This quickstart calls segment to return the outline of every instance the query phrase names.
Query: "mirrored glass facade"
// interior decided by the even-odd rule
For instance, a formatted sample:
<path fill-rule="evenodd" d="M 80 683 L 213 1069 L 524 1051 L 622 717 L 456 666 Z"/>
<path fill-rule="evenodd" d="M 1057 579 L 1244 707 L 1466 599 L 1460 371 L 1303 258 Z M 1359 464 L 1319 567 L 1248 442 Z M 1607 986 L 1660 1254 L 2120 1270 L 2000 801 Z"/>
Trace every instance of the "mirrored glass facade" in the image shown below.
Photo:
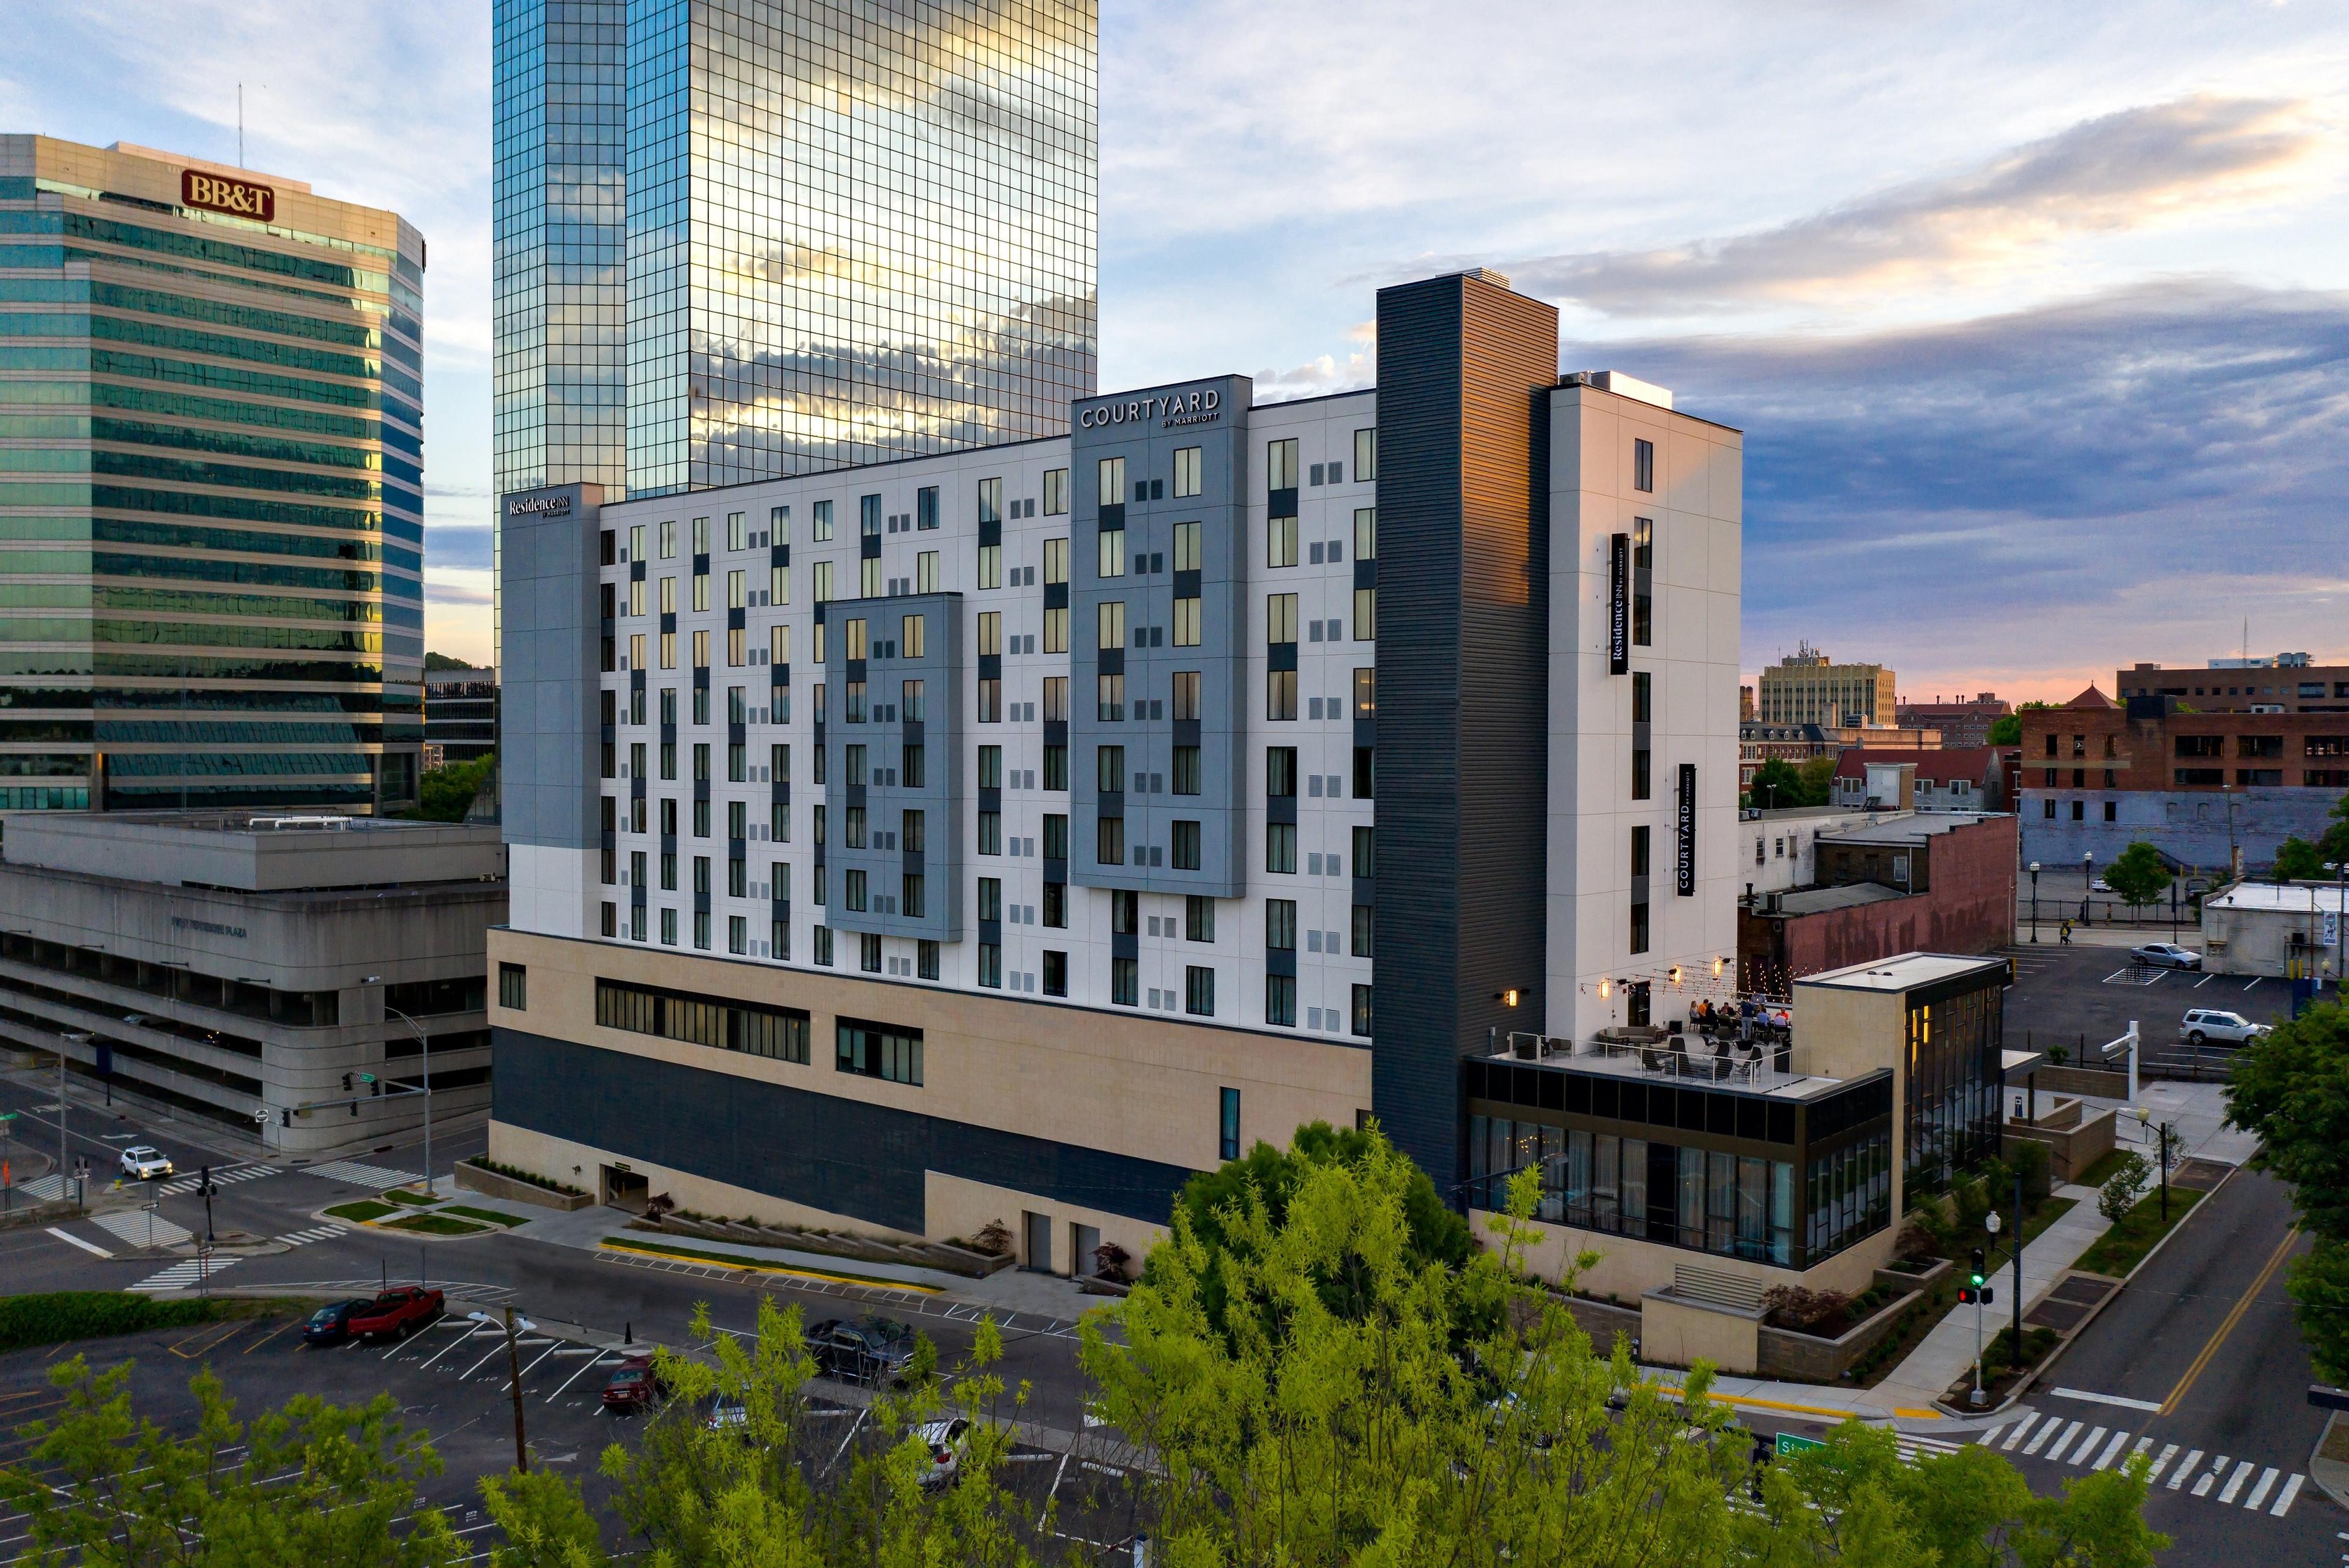
<path fill-rule="evenodd" d="M 496 493 L 592 480 L 614 501 L 1057 434 L 1096 382 L 1097 5 L 976 0 L 876 6 L 770 0 L 498 0 L 496 11 Z"/>
<path fill-rule="evenodd" d="M 0 810 L 315 805 L 367 811 L 414 800 L 422 730 L 421 300 L 424 242 L 394 214 L 318 198 L 295 182 L 179 161 L 165 154 L 0 136 Z"/>

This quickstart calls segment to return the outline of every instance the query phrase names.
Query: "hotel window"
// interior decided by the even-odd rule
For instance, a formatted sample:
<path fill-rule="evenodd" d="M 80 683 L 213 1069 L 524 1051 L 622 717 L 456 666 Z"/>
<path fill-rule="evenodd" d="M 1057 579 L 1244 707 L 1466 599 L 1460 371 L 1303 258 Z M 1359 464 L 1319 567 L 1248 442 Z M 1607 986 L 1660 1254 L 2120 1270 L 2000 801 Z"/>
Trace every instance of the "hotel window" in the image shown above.
<path fill-rule="evenodd" d="M 981 589 L 999 588 L 1002 585 L 1002 548 L 999 544 L 979 545 L 978 555 L 978 587 Z"/>
<path fill-rule="evenodd" d="M 1371 1021 L 1373 991 L 1371 985 L 1358 983 L 1351 986 L 1351 1033 L 1354 1036 L 1368 1038 L 1373 1033 Z"/>
<path fill-rule="evenodd" d="M 1097 504 L 1103 506 L 1123 504 L 1125 486 L 1126 464 L 1123 457 L 1111 457 L 1097 460 Z"/>
<path fill-rule="evenodd" d="M 1359 561 L 1376 559 L 1376 513 L 1374 508 L 1361 508 L 1354 511 L 1354 544 L 1355 558 Z"/>
<path fill-rule="evenodd" d="M 1267 720 L 1271 721 L 1294 721 L 1297 717 L 1297 691 L 1298 671 L 1288 670 L 1268 670 L 1267 701 Z"/>
<path fill-rule="evenodd" d="M 1375 862 L 1374 826 L 1358 826 L 1351 829 L 1352 876 L 1358 879 L 1367 879 L 1375 876 Z"/>
<path fill-rule="evenodd" d="M 901 783 L 907 789 L 926 788 L 926 742 L 907 742 L 901 744 Z M 910 689 L 909 704 L 918 701 L 920 682 L 905 682 L 905 686 Z"/>
<path fill-rule="evenodd" d="M 676 633 L 665 631 L 658 634 L 658 663 L 661 670 L 672 670 L 676 668 Z"/>
<path fill-rule="evenodd" d="M 1052 469 L 1045 472 L 1043 477 L 1043 514 L 1048 516 L 1066 514 L 1068 509 L 1068 483 L 1069 471 L 1065 469 Z"/>
<path fill-rule="evenodd" d="M 1635 826 L 1630 832 L 1630 876 L 1636 879 L 1647 877 L 1651 873 L 1651 827 L 1647 826 Z M 1761 840 L 1756 839 L 1758 863 L 1761 857 Z"/>
<path fill-rule="evenodd" d="M 1097 787 L 1103 794 L 1122 794 L 1125 786 L 1124 748 L 1121 745 L 1105 745 L 1096 747 Z"/>
<path fill-rule="evenodd" d="M 1654 488 L 1653 479 L 1654 448 L 1652 441 L 1644 439 L 1634 439 L 1632 485 L 1636 491 L 1651 493 Z"/>
<path fill-rule="evenodd" d="M 1177 722 L 1198 722 L 1201 717 L 1201 688 L 1202 671 L 1178 671 L 1172 675 L 1172 718 Z"/>
<path fill-rule="evenodd" d="M 1357 719 L 1369 719 L 1376 717 L 1376 671 L 1374 668 L 1359 668 L 1354 670 L 1354 714 Z"/>
<path fill-rule="evenodd" d="M 935 940 L 917 940 L 917 978 L 936 981 L 940 977 L 940 943 Z"/>
<path fill-rule="evenodd" d="M 923 1085 L 923 1035 L 920 1030 L 895 1025 L 843 1019 L 837 1023 L 835 1067 L 840 1072 L 916 1086 Z M 877 946 L 877 937 L 870 940 Z"/>
<path fill-rule="evenodd" d="M 1632 902 L 1630 910 L 1630 951 L 1634 954 L 1647 953 L 1650 946 L 1650 904 L 1643 900 Z"/>
<path fill-rule="evenodd" d="M 1044 612 L 1042 639 L 1042 651 L 1047 654 L 1064 654 L 1068 652 L 1068 636 L 1069 612 L 1067 607 L 1048 607 Z"/>
<path fill-rule="evenodd" d="M 1200 495 L 1202 482 L 1202 449 L 1198 447 L 1176 449 L 1174 453 L 1173 471 L 1173 496 L 1177 499 Z"/>
<path fill-rule="evenodd" d="M 1268 798 L 1294 798 L 1297 794 L 1297 773 L 1298 753 L 1294 747 L 1272 747 L 1267 749 L 1267 794 Z"/>
<path fill-rule="evenodd" d="M 1633 591 L 1631 607 L 1631 639 L 1635 646 L 1652 646 L 1652 618 L 1653 521 L 1647 518 L 1634 518 L 1632 537 Z"/>
<path fill-rule="evenodd" d="M 658 525 L 658 558 L 665 560 L 675 558 L 676 553 L 676 524 L 674 519 L 661 522 Z"/>
<path fill-rule="evenodd" d="M 1646 671 L 1634 671 L 1631 676 L 1632 722 L 1636 724 L 1647 724 L 1652 722 L 1652 673 Z"/>
<path fill-rule="evenodd" d="M 813 961 L 823 967 L 832 967 L 833 963 L 833 933 L 830 928 L 823 926 L 817 926 L 812 929 L 813 946 Z"/>
<path fill-rule="evenodd" d="M 999 857 L 1002 852 L 1001 840 L 1001 815 L 999 811 L 980 810 L 978 819 L 978 854 Z"/>
<path fill-rule="evenodd" d="M 901 878 L 901 909 L 898 912 L 911 919 L 924 918 L 926 914 L 926 880 L 923 874 L 916 872 L 905 872 Z"/>
<path fill-rule="evenodd" d="M 696 611 L 705 611 L 709 608 L 709 573 L 695 573 L 691 578 L 692 589 L 692 608 Z"/>
<path fill-rule="evenodd" d="M 1099 674 L 1097 678 L 1097 720 L 1103 722 L 1122 722 L 1124 715 L 1124 678 L 1123 674 Z"/>
<path fill-rule="evenodd" d="M 1651 798 L 1651 752 L 1647 747 L 1633 748 L 1631 754 L 1631 798 L 1635 800 L 1647 800 Z"/>
<path fill-rule="evenodd" d="M 1201 867 L 1201 825 L 1196 820 L 1176 820 L 1172 823 L 1169 851 L 1173 868 L 1180 870 L 1198 870 Z"/>
<path fill-rule="evenodd" d="M 1296 870 L 1296 825 L 1273 823 L 1267 825 L 1266 851 L 1266 869 L 1268 874 L 1294 874 Z"/>
<path fill-rule="evenodd" d="M 1359 482 L 1373 482 L 1377 476 L 1377 432 L 1375 428 L 1367 428 L 1353 431 L 1353 461 L 1355 479 Z"/>
<path fill-rule="evenodd" d="M 1113 957 L 1112 961 L 1112 1002 L 1116 1005 L 1133 1006 L 1138 1005 L 1138 960 Z"/>
<path fill-rule="evenodd" d="M 1121 816 L 1102 815 L 1097 820 L 1096 862 L 1102 866 L 1122 866 L 1125 858 L 1124 823 Z"/>
<path fill-rule="evenodd" d="M 926 680 L 901 680 L 900 687 L 901 702 L 897 718 L 907 722 L 923 722 L 926 719 Z"/>
<path fill-rule="evenodd" d="M 917 489 L 916 519 L 917 531 L 931 531 L 939 527 L 939 512 L 938 508 L 939 490 L 935 486 L 925 486 Z"/>
<path fill-rule="evenodd" d="M 709 666 L 709 633 L 705 630 L 698 630 L 691 633 L 692 667 L 698 670 L 707 670 Z"/>
<path fill-rule="evenodd" d="M 527 966 L 501 962 L 499 966 L 499 1003 L 502 1008 L 515 1011 L 527 1011 Z"/>
<path fill-rule="evenodd" d="M 1268 566 L 1271 567 L 1290 567 L 1298 565 L 1298 519 L 1292 515 L 1268 518 Z"/>
<path fill-rule="evenodd" d="M 1267 469 L 1268 493 L 1293 490 L 1299 487 L 1299 441 L 1295 438 L 1268 441 Z"/>
<path fill-rule="evenodd" d="M 628 668 L 632 670 L 639 670 L 647 668 L 646 658 L 646 639 L 643 633 L 630 634 L 628 644 Z"/>
<path fill-rule="evenodd" d="M 1097 606 L 1097 647 L 1103 650 L 1123 648 L 1125 637 L 1126 618 L 1126 606 L 1123 600 L 1102 600 Z"/>
<path fill-rule="evenodd" d="M 676 612 L 675 576 L 664 576 L 658 580 L 658 609 L 663 615 L 672 614 Z"/>
<path fill-rule="evenodd" d="M 1173 569 L 1176 571 L 1197 570 L 1201 569 L 1201 524 L 1196 522 L 1176 524 L 1174 530 Z"/>
<path fill-rule="evenodd" d="M 907 659 L 920 659 L 926 655 L 926 617 L 921 615 L 908 615 L 901 618 L 899 656 Z M 917 719 L 921 716 L 916 714 L 911 716 Z"/>
<path fill-rule="evenodd" d="M 999 656 L 1001 652 L 1001 612 L 983 612 L 978 618 L 978 646 L 976 650 L 980 657 Z"/>
<path fill-rule="evenodd" d="M 813 601 L 818 604 L 831 603 L 833 597 L 833 563 L 828 561 L 816 562 L 812 568 Z M 818 661 L 823 662 L 820 654 Z"/>
<path fill-rule="evenodd" d="M 770 628 L 770 664 L 779 669 L 787 668 L 790 662 L 790 628 L 787 625 L 778 624 Z M 782 722 L 779 717 L 776 722 Z"/>
<path fill-rule="evenodd" d="M 883 592 L 882 563 L 878 557 L 861 558 L 859 565 L 859 596 L 869 598 L 880 597 Z"/>
<path fill-rule="evenodd" d="M 728 920 L 729 945 L 728 950 L 730 954 L 742 955 L 747 952 L 747 919 L 740 916 L 730 916 Z"/>
<path fill-rule="evenodd" d="M 1186 970 L 1185 1011 L 1192 1015 L 1213 1016 L 1215 1012 L 1215 971 L 1211 968 L 1201 966 L 1187 966 Z"/>
<path fill-rule="evenodd" d="M 1175 598 L 1173 602 L 1172 645 L 1177 647 L 1195 647 L 1200 645 L 1202 600 L 1195 597 Z"/>
<path fill-rule="evenodd" d="M 1365 959 L 1372 957 L 1373 922 L 1373 906 L 1356 903 L 1351 909 L 1350 950 L 1352 956 Z"/>
<path fill-rule="evenodd" d="M 1195 796 L 1201 794 L 1201 748 L 1195 745 L 1177 745 L 1173 748 L 1171 793 L 1178 796 Z"/>
<path fill-rule="evenodd" d="M 1043 718 L 1048 722 L 1067 721 L 1069 717 L 1069 678 L 1065 676 L 1046 677 L 1043 683 Z"/>
<path fill-rule="evenodd" d="M 1227 1161 L 1240 1158 L 1240 1118 L 1241 1091 L 1236 1088 L 1226 1087 L 1219 1089 L 1219 1158 Z"/>
<path fill-rule="evenodd" d="M 693 555 L 705 556 L 709 552 L 709 532 L 708 516 L 692 518 L 691 524 L 691 543 Z"/>
<path fill-rule="evenodd" d="M 1296 1020 L 1296 979 L 1292 976 L 1268 973 L 1266 980 L 1266 1023 L 1269 1026 L 1294 1027 Z"/>
<path fill-rule="evenodd" d="M 1067 970 L 1068 962 L 1066 951 L 1048 950 L 1042 953 L 1041 981 L 1043 995 L 1066 998 L 1068 992 Z"/>
<path fill-rule="evenodd" d="M 977 753 L 977 784 L 980 789 L 1000 789 L 1002 785 L 1002 746 L 990 744 L 979 746 Z"/>
<path fill-rule="evenodd" d="M 1069 560 L 1069 540 L 1064 537 L 1043 540 L 1042 558 L 1043 580 L 1046 587 L 1066 584 L 1068 580 Z"/>
<path fill-rule="evenodd" d="M 830 542 L 833 537 L 833 502 L 828 499 L 813 502 L 811 537 L 813 542 Z"/>
<path fill-rule="evenodd" d="M 729 609 L 745 607 L 747 602 L 746 572 L 740 570 L 730 570 L 727 575 L 727 591 L 726 605 Z"/>
<path fill-rule="evenodd" d="M 1210 896 L 1188 895 L 1185 901 L 1185 940 L 1212 944 L 1215 940 L 1215 901 Z"/>
<path fill-rule="evenodd" d="M 982 923 L 1001 923 L 1001 883 L 999 878 L 983 877 L 978 879 L 977 917 Z"/>
<path fill-rule="evenodd" d="M 635 579 L 627 584 L 627 608 L 626 613 L 632 617 L 642 617 L 645 613 L 645 593 L 646 584 L 643 579 Z"/>
<path fill-rule="evenodd" d="M 1288 899 L 1267 899 L 1265 903 L 1266 918 L 1266 945 L 1268 950 L 1294 952 L 1296 946 L 1296 903 Z"/>
<path fill-rule="evenodd" d="M 771 507 L 769 545 L 789 545 L 791 508 L 786 504 Z"/>
<path fill-rule="evenodd" d="M 1353 636 L 1356 640 L 1371 641 L 1376 639 L 1376 589 L 1372 587 L 1359 587 L 1354 590 L 1354 618 Z"/>
<path fill-rule="evenodd" d="M 1298 615 L 1299 595 L 1291 593 L 1268 595 L 1268 646 L 1276 647 L 1298 642 Z"/>
<path fill-rule="evenodd" d="M 1098 541 L 1097 576 L 1104 581 L 1124 576 L 1124 535 L 1122 527 L 1103 527 L 1099 531 Z"/>
<path fill-rule="evenodd" d="M 931 594 L 939 591 L 939 551 L 925 551 L 916 555 L 916 592 L 922 594 Z"/>

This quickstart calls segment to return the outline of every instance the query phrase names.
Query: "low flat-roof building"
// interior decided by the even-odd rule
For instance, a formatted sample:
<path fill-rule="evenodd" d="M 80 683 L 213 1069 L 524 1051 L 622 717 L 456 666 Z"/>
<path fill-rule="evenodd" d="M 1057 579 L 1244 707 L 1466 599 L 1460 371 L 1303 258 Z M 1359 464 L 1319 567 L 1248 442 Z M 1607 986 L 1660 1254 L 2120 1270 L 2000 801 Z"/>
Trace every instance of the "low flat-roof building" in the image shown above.
<path fill-rule="evenodd" d="M 428 1039 L 436 1129 L 488 1109 L 490 1058 L 484 986 L 488 928 L 506 918 L 505 854 L 495 827 L 334 815 L 219 812 L 16 815 L 0 853 L 0 1041 L 67 1055 L 71 1071 L 213 1124 L 212 1136 L 253 1140 L 270 1152 L 315 1152 L 420 1126 L 422 1098 L 376 1091 L 421 1085 Z"/>
<path fill-rule="evenodd" d="M 1951 953 L 1987 953 L 2013 940 L 2017 825 L 2009 815 L 1921 813 L 1895 814 L 1817 831 L 1809 847 L 1812 873 L 1808 888 L 1750 891 L 1740 908 L 1739 971 L 1743 989 L 1783 996 L 1807 975 L 1922 948 Z"/>
<path fill-rule="evenodd" d="M 2201 919 L 2207 968 L 2217 972 L 2336 982 L 2344 972 L 2343 888 L 2339 883 L 2264 883 L 2240 882 L 2204 898 Z"/>

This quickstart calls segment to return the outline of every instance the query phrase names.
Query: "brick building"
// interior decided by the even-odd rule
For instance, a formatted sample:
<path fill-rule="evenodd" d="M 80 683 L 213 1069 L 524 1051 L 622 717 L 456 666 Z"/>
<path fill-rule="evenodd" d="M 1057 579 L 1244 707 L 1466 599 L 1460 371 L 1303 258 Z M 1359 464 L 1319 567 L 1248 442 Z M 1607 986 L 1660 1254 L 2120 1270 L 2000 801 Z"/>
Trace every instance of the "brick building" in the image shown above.
<path fill-rule="evenodd" d="M 2009 815 L 1945 813 L 1904 815 L 1818 835 L 1813 846 L 1815 885 L 1790 891 L 1755 894 L 1741 902 L 1739 923 L 1740 988 L 1785 994 L 1792 983 L 1805 976 L 1848 965 L 1870 962 L 1920 948 L 1945 953 L 1987 953 L 2013 940 L 2018 824 Z"/>
<path fill-rule="evenodd" d="M 1916 767 L 1914 799 L 1902 803 L 1920 811 L 1999 812 L 2009 810 L 2009 783 L 2000 752 L 1986 745 L 1961 749 L 1919 749 L 1850 746 L 1841 752 L 1832 786 L 1831 804 L 1850 807 L 1864 806 L 1869 795 L 1869 766 L 1899 763 Z"/>
<path fill-rule="evenodd" d="M 2349 714 L 2349 664 L 2315 665 L 2305 653 L 2287 653 L 2255 660 L 2214 660 L 2205 668 L 2167 668 L 2145 661 L 2116 672 L 2116 690 L 2121 699 L 2166 696 L 2189 703 L 2199 711 L 2271 711 Z"/>
<path fill-rule="evenodd" d="M 2012 713 L 2011 704 L 1989 692 L 1982 692 L 1971 699 L 1899 701 L 1895 708 L 1895 722 L 1899 727 L 1939 731 L 1947 748 L 1972 748 L 1989 745 L 1991 729 L 1997 720 Z"/>
<path fill-rule="evenodd" d="M 2064 706 L 2023 712 L 2020 788 L 2023 860 L 2076 866 L 2087 855 L 2103 866 L 2135 840 L 2149 841 L 2180 866 L 2202 868 L 2269 865 L 2283 837 L 2318 838 L 2335 803 L 2349 787 L 2349 711 L 2250 711 L 2241 677 L 2276 674 L 2254 670 L 2194 673 L 2236 677 L 2238 710 L 2208 711 L 2169 693 L 2133 696 L 2118 705 L 2093 686 Z"/>

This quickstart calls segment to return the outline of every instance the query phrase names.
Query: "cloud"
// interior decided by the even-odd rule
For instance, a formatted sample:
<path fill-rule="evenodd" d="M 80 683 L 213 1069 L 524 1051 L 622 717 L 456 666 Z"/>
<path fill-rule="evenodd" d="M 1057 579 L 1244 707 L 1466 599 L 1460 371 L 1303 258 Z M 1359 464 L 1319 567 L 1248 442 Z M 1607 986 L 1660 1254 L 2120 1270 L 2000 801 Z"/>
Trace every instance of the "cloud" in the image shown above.
<path fill-rule="evenodd" d="M 463 568 L 487 571 L 492 556 L 491 528 L 485 524 L 428 524 L 425 534 L 425 556 L 431 568 Z"/>
<path fill-rule="evenodd" d="M 1774 300 L 1827 301 L 1850 293 L 1915 289 L 2008 261 L 2075 235 L 2136 228 L 2269 195 L 2322 145 L 2307 105 L 2296 101 L 2196 97 L 2109 113 L 2013 149 L 1961 174 L 1901 184 L 1806 217 L 1754 233 L 1655 249 L 1542 255 L 1506 265 L 1521 292 L 1573 302 L 1609 315 L 1675 315 Z"/>
<path fill-rule="evenodd" d="M 1836 340 L 1700 337 L 1568 347 L 1568 364 L 1609 363 L 1673 387 L 1682 409 L 1741 427 L 1746 439 L 1744 610 L 1747 662 L 1765 662 L 1803 637 L 1901 669 L 1903 690 L 1994 679 L 2056 686 L 2142 659 L 2194 660 L 2235 648 L 2248 616 L 2254 651 L 2304 648 L 2340 653 L 2349 607 L 2342 499 L 2349 485 L 2349 293 L 2263 289 L 2223 279 L 2157 282 L 1991 318 Z"/>

